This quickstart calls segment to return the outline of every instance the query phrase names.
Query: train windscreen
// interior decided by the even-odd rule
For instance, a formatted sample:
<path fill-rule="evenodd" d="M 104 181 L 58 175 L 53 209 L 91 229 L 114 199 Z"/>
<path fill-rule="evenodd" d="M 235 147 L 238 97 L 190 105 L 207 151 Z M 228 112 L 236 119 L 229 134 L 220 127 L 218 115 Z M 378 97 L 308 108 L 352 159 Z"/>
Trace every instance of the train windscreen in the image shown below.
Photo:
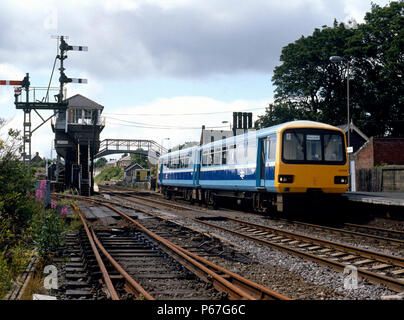
<path fill-rule="evenodd" d="M 282 154 L 282 160 L 286 163 L 331 164 L 345 164 L 346 161 L 344 137 L 342 133 L 338 131 L 319 129 L 289 129 L 284 131 L 283 135 Z"/>

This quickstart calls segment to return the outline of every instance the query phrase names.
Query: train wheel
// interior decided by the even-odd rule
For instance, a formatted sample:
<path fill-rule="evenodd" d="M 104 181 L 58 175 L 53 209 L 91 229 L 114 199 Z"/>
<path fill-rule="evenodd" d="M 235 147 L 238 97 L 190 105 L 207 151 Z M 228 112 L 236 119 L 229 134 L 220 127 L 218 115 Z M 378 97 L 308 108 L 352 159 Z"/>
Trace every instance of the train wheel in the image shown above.
<path fill-rule="evenodd" d="M 217 202 L 217 198 L 215 194 L 211 192 L 209 192 L 208 197 L 208 199 L 207 204 L 211 206 L 215 211 L 218 207 Z"/>

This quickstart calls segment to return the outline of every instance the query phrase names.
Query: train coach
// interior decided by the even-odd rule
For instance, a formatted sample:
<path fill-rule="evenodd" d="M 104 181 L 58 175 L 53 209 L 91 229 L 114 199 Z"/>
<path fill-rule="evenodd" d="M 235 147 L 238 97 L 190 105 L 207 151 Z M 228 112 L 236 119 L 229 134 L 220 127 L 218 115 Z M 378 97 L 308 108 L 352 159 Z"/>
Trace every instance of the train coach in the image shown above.
<path fill-rule="evenodd" d="M 261 212 L 269 211 L 275 209 L 282 212 L 295 206 L 300 206 L 300 200 L 304 202 L 308 199 L 334 199 L 348 189 L 348 166 L 345 135 L 343 131 L 333 126 L 317 122 L 307 121 L 294 121 L 216 141 L 197 147 L 188 148 L 165 154 L 159 158 L 159 184 L 162 191 L 168 198 L 179 195 L 192 202 L 196 201 L 216 207 L 219 198 L 233 198 L 239 204 Z"/>

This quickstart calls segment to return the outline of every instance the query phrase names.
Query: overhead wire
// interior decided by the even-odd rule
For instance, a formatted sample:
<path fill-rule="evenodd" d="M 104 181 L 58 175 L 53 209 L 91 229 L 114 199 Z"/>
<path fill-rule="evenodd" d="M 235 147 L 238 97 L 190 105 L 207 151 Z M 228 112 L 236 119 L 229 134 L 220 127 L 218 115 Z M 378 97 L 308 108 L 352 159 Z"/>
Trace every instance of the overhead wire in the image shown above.
<path fill-rule="evenodd" d="M 107 115 L 122 115 L 129 116 L 127 115 L 140 116 L 189 116 L 200 115 L 221 114 L 228 113 L 232 113 L 235 111 L 219 111 L 217 112 L 210 112 L 190 113 L 159 113 L 161 114 L 155 113 L 106 113 L 106 112 L 102 114 Z M 267 107 L 257 107 L 255 108 L 246 109 L 238 112 L 243 112 L 255 110 L 264 109 Z"/>
<path fill-rule="evenodd" d="M 133 122 L 125 120 L 113 118 L 111 117 L 104 117 L 115 121 L 121 121 L 121 122 L 112 122 L 112 124 L 115 124 L 123 126 L 135 127 L 139 128 L 160 129 L 165 129 L 184 130 L 194 130 L 196 129 L 200 131 L 201 127 L 193 127 L 175 126 L 171 126 L 157 125 L 142 123 Z M 226 128 L 229 126 L 225 125 L 223 126 L 205 127 L 205 129 L 209 129 Z M 122 122 L 128 123 L 130 124 L 125 124 L 121 123 Z"/>

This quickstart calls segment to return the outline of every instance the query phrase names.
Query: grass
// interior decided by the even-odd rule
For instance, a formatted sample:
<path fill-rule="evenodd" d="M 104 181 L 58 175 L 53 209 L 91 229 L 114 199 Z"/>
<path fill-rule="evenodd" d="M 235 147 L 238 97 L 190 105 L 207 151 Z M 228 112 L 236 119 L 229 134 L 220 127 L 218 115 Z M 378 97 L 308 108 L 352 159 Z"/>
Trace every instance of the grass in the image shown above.
<path fill-rule="evenodd" d="M 45 277 L 44 277 L 42 272 L 42 268 L 37 268 L 37 270 L 34 274 L 30 279 L 28 283 L 20 300 L 32 300 L 33 296 L 33 294 L 44 294 L 46 295 L 50 293 L 44 287 L 44 281 Z"/>

